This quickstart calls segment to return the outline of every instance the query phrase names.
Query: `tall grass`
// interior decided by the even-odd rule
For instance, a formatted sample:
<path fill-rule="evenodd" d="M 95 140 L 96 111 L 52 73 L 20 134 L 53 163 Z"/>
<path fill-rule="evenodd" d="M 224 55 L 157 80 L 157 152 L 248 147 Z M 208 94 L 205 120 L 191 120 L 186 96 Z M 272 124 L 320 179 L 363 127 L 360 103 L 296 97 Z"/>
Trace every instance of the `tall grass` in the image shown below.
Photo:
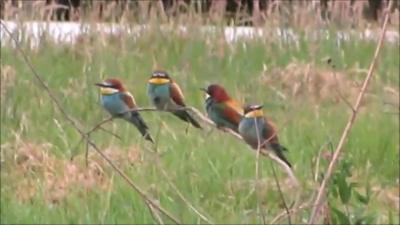
<path fill-rule="evenodd" d="M 167 70 L 184 91 L 187 104 L 203 110 L 204 95 L 197 89 L 211 83 L 221 83 L 236 98 L 246 102 L 265 103 L 265 113 L 278 124 L 280 141 L 289 149 L 288 156 L 302 185 L 301 202 L 310 199 L 317 185 L 315 167 L 320 150 L 321 157 L 318 177 L 323 176 L 331 150 L 329 143 L 336 144 L 350 111 L 346 104 L 338 98 L 335 81 L 321 79 L 335 72 L 340 77 L 337 81 L 349 88 L 340 89 L 350 101 L 355 98 L 350 89 L 357 89 L 371 60 L 375 43 L 361 40 L 352 40 L 338 43 L 336 39 L 309 41 L 302 39 L 297 43 L 283 43 L 273 39 L 258 39 L 227 44 L 220 33 L 206 37 L 195 30 L 185 35 L 173 32 L 162 32 L 155 26 L 146 34 L 133 41 L 130 36 L 84 36 L 74 47 L 44 40 L 38 49 L 24 48 L 35 67 L 62 103 L 65 109 L 83 128 L 88 129 L 107 115 L 99 105 L 97 88 L 92 84 L 110 76 L 121 78 L 142 107 L 150 104 L 146 94 L 146 83 L 152 70 L 159 68 Z M 84 166 L 84 144 L 77 145 L 80 137 L 58 112 L 44 91 L 37 84 L 16 50 L 6 46 L 1 49 L 2 60 L 1 133 L 1 218 L 3 223 L 155 223 L 143 201 L 101 160 L 91 153 L 89 169 Z M 158 154 L 154 153 L 131 125 L 117 119 L 105 126 L 122 137 L 120 141 L 100 130 L 92 136 L 95 142 L 116 161 L 129 176 L 153 197 L 185 223 L 197 223 L 204 222 L 182 201 L 160 170 L 166 171 L 171 181 L 189 201 L 212 221 L 218 223 L 261 223 L 256 211 L 257 199 L 261 200 L 268 221 L 283 210 L 272 176 L 268 159 L 261 160 L 261 193 L 254 192 L 255 172 L 255 154 L 248 146 L 222 132 L 207 127 L 203 130 L 191 129 L 168 113 L 142 112 L 154 136 L 160 129 Z M 376 223 L 400 222 L 394 216 L 398 211 L 399 163 L 399 124 L 398 115 L 390 112 L 398 110 L 399 56 L 394 44 L 386 44 L 383 49 L 377 73 L 342 157 L 352 165 L 350 181 L 357 183 L 357 191 L 364 192 L 369 186 L 373 194 L 366 207 L 361 208 Z M 278 175 L 289 203 L 294 201 L 294 196 L 299 190 L 291 186 L 281 171 Z M 360 205 L 356 199 L 351 199 L 348 208 L 352 218 L 356 218 Z M 337 66 L 334 72 L 322 59 L 328 55 Z M 309 209 L 300 212 L 297 222 L 304 222 L 309 215 Z M 336 198 L 329 201 L 336 208 L 344 207 Z M 309 71 L 309 82 L 305 71 Z M 73 162 L 68 160 L 75 155 Z"/>
<path fill-rule="evenodd" d="M 382 1 L 382 8 L 377 10 L 377 19 L 373 18 L 375 11 L 367 1 L 327 1 L 326 9 L 322 1 L 266 1 L 266 4 L 260 3 L 260 8 L 256 13 L 251 5 L 236 4 L 238 1 L 231 1 L 224 7 L 217 3 L 223 1 L 172 1 L 172 6 L 161 1 L 110 1 L 106 0 L 82 1 L 80 7 L 67 9 L 65 5 L 53 4 L 46 4 L 45 0 L 27 1 L 15 1 L 7 0 L 1 2 L 2 20 L 55 20 L 60 15 L 62 21 L 68 10 L 70 21 L 97 22 L 108 22 L 142 24 L 146 24 L 150 21 L 156 21 L 160 23 L 215 25 L 221 24 L 230 25 L 250 25 L 265 27 L 277 26 L 292 27 L 301 30 L 332 26 L 348 29 L 362 29 L 370 27 L 378 27 L 388 1 Z M 393 13 L 390 21 L 394 28 L 399 27 L 399 10 L 400 4 L 394 1 Z M 57 12 L 65 12 L 60 14 Z"/>

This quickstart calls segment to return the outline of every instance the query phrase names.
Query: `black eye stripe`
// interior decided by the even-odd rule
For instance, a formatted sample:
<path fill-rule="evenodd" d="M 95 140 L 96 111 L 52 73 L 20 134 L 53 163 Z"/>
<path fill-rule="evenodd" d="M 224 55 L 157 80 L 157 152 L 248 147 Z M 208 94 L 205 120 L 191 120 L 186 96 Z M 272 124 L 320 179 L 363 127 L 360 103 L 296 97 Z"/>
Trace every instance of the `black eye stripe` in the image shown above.
<path fill-rule="evenodd" d="M 115 85 L 109 83 L 105 83 L 104 87 L 111 88 L 115 88 Z"/>

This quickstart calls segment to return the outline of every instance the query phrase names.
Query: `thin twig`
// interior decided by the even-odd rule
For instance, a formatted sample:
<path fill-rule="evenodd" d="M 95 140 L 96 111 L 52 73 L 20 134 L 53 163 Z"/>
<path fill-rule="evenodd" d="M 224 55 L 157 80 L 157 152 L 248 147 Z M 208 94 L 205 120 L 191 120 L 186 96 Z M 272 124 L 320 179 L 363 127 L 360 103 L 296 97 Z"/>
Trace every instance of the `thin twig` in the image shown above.
<path fill-rule="evenodd" d="M 106 129 L 101 126 L 97 129 L 99 129 L 111 135 L 120 140 L 122 139 L 120 136 L 114 133 L 113 132 Z"/>
<path fill-rule="evenodd" d="M 160 160 L 159 154 L 157 154 L 158 152 L 158 146 L 160 139 L 158 138 L 160 133 L 161 133 L 161 129 L 162 123 L 160 123 L 156 137 L 157 142 L 153 145 L 153 149 L 151 150 L 156 153 L 155 158 L 156 164 L 159 169 L 165 178 L 168 183 L 174 190 L 185 204 L 194 212 L 201 218 L 199 219 L 201 219 L 209 224 L 215 224 L 211 221 L 198 210 L 194 207 L 192 203 L 188 200 L 187 199 L 172 182 L 164 168 L 162 166 Z"/>
<path fill-rule="evenodd" d="M 108 122 L 113 120 L 113 118 L 115 117 L 111 116 L 110 117 L 104 120 L 97 124 L 97 125 L 87 132 L 86 132 L 85 136 L 89 138 L 91 133 L 95 131 L 97 129 L 101 127 L 101 125 L 102 125 Z M 88 143 L 86 143 L 85 160 L 86 166 L 88 166 L 88 159 L 89 147 Z"/>
<path fill-rule="evenodd" d="M 310 199 L 310 201 L 303 204 L 296 208 L 289 209 L 290 213 L 292 216 L 299 213 L 300 212 L 308 208 L 310 208 L 314 205 L 311 204 L 311 200 L 313 199 Z M 282 212 L 275 217 L 275 218 L 270 221 L 270 224 L 273 224 L 278 222 L 282 220 L 288 216 L 288 215 L 286 210 L 282 210 L 284 211 Z"/>
<path fill-rule="evenodd" d="M 327 145 L 331 144 L 331 141 L 328 141 L 321 145 L 321 146 L 318 151 L 317 159 L 316 160 L 315 167 L 314 171 L 315 171 L 313 175 L 314 175 L 314 182 L 317 182 L 318 180 L 319 169 L 320 165 L 321 155 L 323 148 Z"/>
<path fill-rule="evenodd" d="M 209 224 L 214 224 L 213 222 L 197 210 L 190 201 L 188 201 L 175 185 L 172 182 L 169 177 L 167 173 L 162 167 L 161 162 L 160 164 L 160 159 L 158 155 L 156 155 L 157 166 L 158 166 L 168 183 L 175 191 L 182 200 L 191 210 L 197 214 L 200 218 L 201 219 Z M 154 147 L 154 149 L 157 153 L 158 151 L 158 144 L 159 142 L 157 140 L 157 143 Z M 158 130 L 157 137 L 161 132 L 161 122 Z M 161 139 L 156 138 L 159 140 Z"/>
<path fill-rule="evenodd" d="M 257 197 L 257 212 L 258 210 L 261 214 L 261 217 L 264 225 L 265 223 L 265 216 L 264 212 L 261 208 L 260 200 L 259 196 L 260 191 L 259 184 L 259 158 L 261 150 L 261 142 L 258 128 L 258 124 L 256 118 L 254 118 L 255 127 L 257 138 L 257 149 L 256 156 L 255 179 L 255 190 L 258 196 Z"/>
<path fill-rule="evenodd" d="M 157 211 L 157 210 L 154 209 L 153 206 L 146 201 L 146 204 L 149 209 L 150 212 L 152 216 L 157 223 L 157 224 L 162 225 L 164 225 L 164 223 L 161 217 Z"/>
<path fill-rule="evenodd" d="M 160 167 L 162 166 L 160 164 L 159 167 L 163 175 L 167 181 L 168 183 L 174 190 L 185 204 L 194 212 L 198 215 L 201 219 L 209 224 L 215 224 L 211 221 L 198 210 L 194 207 L 192 203 L 184 197 L 184 196 L 179 190 L 171 181 L 168 176 L 168 175 L 164 169 Z"/>
<path fill-rule="evenodd" d="M 289 208 L 286 202 L 278 180 L 276 173 L 275 168 L 271 162 L 270 161 L 270 165 L 273 172 L 273 177 L 274 175 L 275 182 L 277 186 L 278 192 L 282 201 L 284 207 L 287 215 L 288 220 L 288 224 L 290 225 L 292 224 L 291 220 L 291 216 Z"/>
<path fill-rule="evenodd" d="M 272 152 L 265 149 L 261 149 L 260 152 L 262 154 L 265 156 L 269 157 L 280 164 L 285 170 L 294 183 L 294 185 L 299 186 L 299 183 L 291 168 L 282 160 L 278 157 Z M 261 146 L 264 146 L 266 144 L 273 138 L 277 135 L 277 131 L 275 131 L 272 135 L 261 144 Z"/>
<path fill-rule="evenodd" d="M 346 126 L 343 132 L 333 156 L 318 192 L 311 215 L 309 220 L 309 224 L 314 224 L 317 218 L 322 205 L 322 201 L 328 181 L 329 181 L 338 161 L 340 153 L 341 153 L 346 140 L 349 133 L 353 125 L 357 115 L 363 98 L 366 90 L 371 79 L 374 71 L 377 59 L 381 50 L 384 38 L 386 31 L 387 24 L 389 19 L 390 10 L 393 4 L 393 0 L 389 4 L 386 14 L 380 38 L 377 46 L 371 63 L 369 69 L 368 73 L 365 79 L 354 106 L 354 110 L 350 117 Z"/>
<path fill-rule="evenodd" d="M 121 139 L 122 138 L 118 135 L 112 132 L 107 130 L 101 126 L 99 126 L 98 129 L 100 129 L 113 136 L 119 139 L 120 141 Z M 75 151 L 82 142 L 83 142 L 84 138 L 82 136 L 81 138 L 77 144 L 76 144 L 74 148 L 71 149 L 73 149 L 72 152 L 76 152 Z M 88 156 L 88 148 L 86 144 L 86 150 L 85 155 L 86 167 L 88 164 L 87 160 Z M 70 159 L 72 161 L 74 159 L 74 155 L 72 155 Z M 92 132 L 89 132 L 85 134 L 87 134 L 87 135 L 91 133 Z"/>
<path fill-rule="evenodd" d="M 93 132 L 101 127 L 102 125 L 111 121 L 116 117 L 113 116 L 111 116 L 106 119 L 104 119 L 104 120 L 97 124 L 91 129 L 87 132 L 86 131 L 86 135 L 89 135 Z"/>
<path fill-rule="evenodd" d="M 102 128 L 102 125 L 111 121 L 115 118 L 118 118 L 118 116 L 109 116 L 109 117 L 105 119 L 98 123 L 85 134 L 88 138 L 89 137 L 91 136 L 89 135 L 98 129 L 101 129 L 108 132 L 109 133 L 118 138 L 121 139 L 119 136 Z M 129 112 L 149 111 L 161 111 L 154 108 L 133 108 L 135 109 L 131 109 L 124 112 L 122 114 Z M 88 152 L 89 150 L 88 145 L 86 145 L 85 158 L 86 167 L 88 164 Z M 80 142 L 81 143 L 84 138 L 83 136 L 78 143 L 78 146 Z"/>
<path fill-rule="evenodd" d="M 67 121 L 73 126 L 78 133 L 86 139 L 88 144 L 95 149 L 98 154 L 128 183 L 130 187 L 134 189 L 144 201 L 146 201 L 170 219 L 177 224 L 181 224 L 178 219 L 169 212 L 148 197 L 143 190 L 142 190 L 121 170 L 103 153 L 91 139 L 86 136 L 84 132 L 69 115 L 64 109 L 64 107 L 60 104 L 58 100 L 47 85 L 39 75 L 36 71 L 25 53 L 20 46 L 18 42 L 1 20 L 0 23 L 3 27 L 6 32 L 14 42 L 17 50 L 19 51 L 23 58 L 23 59 L 28 66 L 31 71 L 33 75 L 39 82 L 41 86 L 46 92 L 50 98 L 55 104 L 58 109 L 62 114 Z"/>
<path fill-rule="evenodd" d="M 271 136 L 261 143 L 261 138 L 259 133 L 258 124 L 256 118 L 254 118 L 255 127 L 256 131 L 258 145 L 257 143 L 256 165 L 256 193 L 260 193 L 257 191 L 259 191 L 257 187 L 258 186 L 259 172 L 259 154 L 260 156 L 262 146 L 266 145 L 269 141 L 277 135 L 277 134 L 276 130 Z M 274 168 L 272 166 L 274 178 L 278 189 L 279 194 L 288 215 L 288 221 L 290 225 L 291 225 L 291 222 L 290 213 L 280 187 L 279 181 L 276 175 Z M 263 220 L 263 224 L 265 224 L 265 215 L 263 211 L 261 211 L 262 218 Z M 257 197 L 258 207 L 259 209 L 259 200 Z"/>
<path fill-rule="evenodd" d="M 337 77 L 336 70 L 336 66 L 330 62 L 332 61 L 330 60 L 327 62 L 329 63 L 333 71 L 332 72 L 333 76 L 335 80 L 335 90 L 337 93 L 340 99 L 354 112 L 355 110 L 351 103 L 346 99 L 339 88 L 339 83 Z"/>

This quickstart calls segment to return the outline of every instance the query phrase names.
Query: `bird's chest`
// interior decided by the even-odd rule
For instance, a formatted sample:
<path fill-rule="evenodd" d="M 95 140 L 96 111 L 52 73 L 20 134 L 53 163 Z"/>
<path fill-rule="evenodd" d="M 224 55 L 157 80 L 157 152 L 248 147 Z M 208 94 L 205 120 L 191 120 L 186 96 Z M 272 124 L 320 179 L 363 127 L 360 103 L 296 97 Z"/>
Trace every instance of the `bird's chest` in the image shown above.
<path fill-rule="evenodd" d="M 169 108 L 170 102 L 170 92 L 169 85 L 167 84 L 159 85 L 149 84 L 148 89 L 148 93 L 151 100 L 154 105 L 159 109 L 165 109 Z"/>
<path fill-rule="evenodd" d="M 240 122 L 239 127 L 239 132 L 245 141 L 254 146 L 254 145 L 257 146 L 258 144 L 258 140 L 262 141 L 262 137 L 263 129 L 264 125 L 262 120 L 258 119 L 250 118 L 245 118 Z"/>
<path fill-rule="evenodd" d="M 208 114 L 209 118 L 215 122 L 218 118 L 218 113 L 216 111 L 215 103 L 211 98 L 207 98 L 205 102 L 205 106 L 207 114 Z"/>
<path fill-rule="evenodd" d="M 224 119 L 222 115 L 223 111 L 223 108 L 216 103 L 214 102 L 210 102 L 206 105 L 207 113 L 210 119 L 216 123 L 218 125 L 223 126 L 227 125 L 225 123 L 225 117 Z"/>
<path fill-rule="evenodd" d="M 115 94 L 111 95 L 108 95 L 102 96 L 101 101 L 103 106 L 110 114 L 115 115 L 120 114 L 129 110 L 129 109 L 126 104 L 122 101 L 119 95 L 120 94 Z"/>

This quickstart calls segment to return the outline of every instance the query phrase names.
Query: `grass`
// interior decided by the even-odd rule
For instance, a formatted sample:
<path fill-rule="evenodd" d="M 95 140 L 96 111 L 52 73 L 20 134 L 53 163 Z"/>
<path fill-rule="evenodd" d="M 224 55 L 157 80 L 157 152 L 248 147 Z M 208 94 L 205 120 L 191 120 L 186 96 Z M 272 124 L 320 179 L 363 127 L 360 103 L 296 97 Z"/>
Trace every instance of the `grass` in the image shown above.
<path fill-rule="evenodd" d="M 314 166 L 320 147 L 325 155 L 331 151 L 325 143 L 330 141 L 335 147 L 351 111 L 344 102 L 332 100 L 337 95 L 330 81 L 319 81 L 312 85 L 290 77 L 295 75 L 304 76 L 303 72 L 309 63 L 313 75 L 327 77 L 332 71 L 321 59 L 329 55 L 337 67 L 336 72 L 342 76 L 344 82 L 361 82 L 367 73 L 358 71 L 367 70 L 377 43 L 355 39 L 337 44 L 336 40 L 309 41 L 301 38 L 299 43 L 280 43 L 275 39 L 240 41 L 231 45 L 222 41 L 219 33 L 212 37 L 205 37 L 193 31 L 189 36 L 159 32 L 155 29 L 132 42 L 128 37 L 82 37 L 86 42 L 70 46 L 44 41 L 39 49 L 31 50 L 24 48 L 35 67 L 67 111 L 83 128 L 88 129 L 107 116 L 99 105 L 98 90 L 93 84 L 109 76 L 122 78 L 140 106 L 150 105 L 146 92 L 146 83 L 153 69 L 160 68 L 167 70 L 183 89 L 187 103 L 203 111 L 203 94 L 197 89 L 213 82 L 223 84 L 234 97 L 247 102 L 265 103 L 265 112 L 278 124 L 280 140 L 289 150 L 288 156 L 302 185 L 301 201 L 306 203 L 317 186 L 314 180 Z M 83 156 L 85 149 L 82 143 L 76 149 L 80 136 L 65 120 L 32 75 L 18 53 L 9 47 L 2 47 L 1 142 L 2 149 L 1 176 L 1 223 L 155 223 L 143 200 L 92 151 L 90 168 L 85 168 Z M 195 207 L 214 223 L 261 223 L 260 217 L 256 213 L 257 198 L 261 200 L 269 222 L 283 209 L 272 175 L 268 159 L 261 160 L 262 176 L 260 193 L 254 192 L 255 170 L 255 155 L 249 147 L 228 135 L 208 127 L 203 130 L 189 128 L 186 133 L 186 125 L 169 114 L 143 111 L 142 115 L 155 136 L 159 128 L 159 157 L 149 151 L 150 147 L 130 124 L 117 120 L 104 126 L 121 136 L 121 141 L 99 130 L 92 137 L 102 150 L 107 152 L 130 177 L 151 196 L 185 223 L 204 223 L 179 197 L 160 170 L 166 171 L 170 180 Z M 398 110 L 398 106 L 386 106 L 384 102 L 398 99 L 399 71 L 398 63 L 400 59 L 395 44 L 388 44 L 383 47 L 378 67 L 365 103 L 347 142 L 343 156 L 352 166 L 352 175 L 347 179 L 356 183 L 361 193 L 371 186 L 371 199 L 362 210 L 376 223 L 398 223 L 399 153 L 399 115 L 385 112 Z M 297 190 L 288 184 L 284 172 L 278 173 L 287 200 L 292 203 Z M 354 219 L 361 206 L 357 199 L 351 199 L 348 206 Z M 309 216 L 310 208 L 298 214 L 297 222 L 305 222 Z M 329 94 L 321 99 L 312 92 L 307 88 L 316 88 Z M 337 208 L 343 207 L 339 199 L 331 198 L 329 202 Z M 322 157 L 320 172 L 325 171 L 328 161 Z M 393 88 L 398 95 L 387 95 L 385 88 Z M 297 83 L 302 89 L 300 94 L 292 94 Z M 348 98 L 353 101 L 356 95 L 348 92 Z M 288 75 L 289 81 L 283 81 L 283 75 Z M 136 158 L 129 158 L 129 154 L 137 154 Z M 7 65 L 11 72 L 4 72 Z M 68 161 L 73 154 L 74 162 Z"/>

